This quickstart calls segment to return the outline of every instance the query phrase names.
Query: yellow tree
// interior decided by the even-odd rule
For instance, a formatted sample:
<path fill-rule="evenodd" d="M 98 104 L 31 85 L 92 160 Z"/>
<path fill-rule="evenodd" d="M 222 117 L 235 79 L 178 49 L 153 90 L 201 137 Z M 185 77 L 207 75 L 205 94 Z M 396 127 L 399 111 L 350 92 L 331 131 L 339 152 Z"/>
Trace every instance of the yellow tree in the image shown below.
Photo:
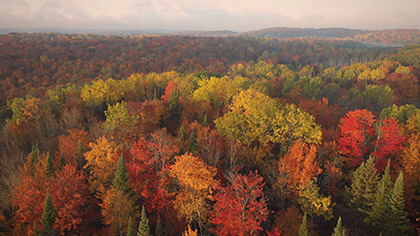
<path fill-rule="evenodd" d="M 120 156 L 118 152 L 119 148 L 115 142 L 110 141 L 104 137 L 100 137 L 95 144 L 95 142 L 90 142 L 89 146 L 91 150 L 85 153 L 85 156 L 87 163 L 84 167 L 85 169 L 89 170 L 90 175 L 89 179 L 90 187 L 91 192 L 98 191 L 99 190 L 101 192 L 111 184 L 113 179 L 116 167 L 117 162 Z"/>
<path fill-rule="evenodd" d="M 208 199 L 213 199 L 211 195 L 218 183 L 214 178 L 217 172 L 217 169 L 206 164 L 199 158 L 188 153 L 181 156 L 175 157 L 176 161 L 170 170 L 170 176 L 178 180 L 181 189 L 176 197 L 174 206 L 178 213 L 179 218 L 183 218 L 190 223 L 194 220 L 199 223 L 200 226 L 204 224 L 207 220 L 207 214 L 210 207 Z"/>

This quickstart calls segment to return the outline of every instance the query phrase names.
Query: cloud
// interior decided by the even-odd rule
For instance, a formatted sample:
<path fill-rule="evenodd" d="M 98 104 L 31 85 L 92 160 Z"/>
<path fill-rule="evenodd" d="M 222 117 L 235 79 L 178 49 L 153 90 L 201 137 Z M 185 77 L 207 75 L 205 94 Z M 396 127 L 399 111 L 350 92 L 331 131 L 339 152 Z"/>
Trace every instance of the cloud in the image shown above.
<path fill-rule="evenodd" d="M 137 29 L 144 28 L 181 29 L 219 29 L 248 30 L 266 27 L 279 26 L 302 27 L 339 27 L 362 28 L 420 28 L 420 0 L 356 0 L 348 1 L 324 0 L 229 0 L 122 0 L 0 0 L 0 28 L 27 27 L 84 28 L 111 28 Z"/>

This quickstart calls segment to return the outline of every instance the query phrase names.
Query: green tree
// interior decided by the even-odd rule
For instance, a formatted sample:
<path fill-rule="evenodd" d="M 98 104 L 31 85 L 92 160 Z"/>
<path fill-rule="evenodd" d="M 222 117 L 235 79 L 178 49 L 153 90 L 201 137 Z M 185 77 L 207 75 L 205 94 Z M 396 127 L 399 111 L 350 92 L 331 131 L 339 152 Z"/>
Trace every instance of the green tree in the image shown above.
<path fill-rule="evenodd" d="M 379 177 L 375 168 L 375 165 L 373 157 L 370 157 L 367 161 L 362 163 L 356 170 L 353 175 L 351 184 L 350 189 L 346 189 L 350 194 L 350 206 L 355 209 L 364 214 L 369 214 L 371 211 L 375 201 L 375 192 L 376 194 L 379 178 Z"/>
<path fill-rule="evenodd" d="M 409 220 L 407 217 L 407 213 L 404 208 L 404 199 L 403 195 L 404 193 L 403 178 L 403 174 L 401 171 L 399 175 L 395 182 L 393 190 L 390 199 L 389 198 L 387 209 L 385 214 L 386 218 L 386 224 L 382 227 L 383 231 L 382 232 L 384 236 L 397 236 L 410 235 L 412 229 L 409 224 Z"/>
<path fill-rule="evenodd" d="M 52 159 L 52 155 L 49 154 L 51 153 L 47 153 L 47 155 L 45 167 L 45 174 L 47 178 L 48 179 L 52 177 L 53 176 L 54 176 L 55 169 L 54 167 L 54 163 Z"/>
<path fill-rule="evenodd" d="M 387 224 L 386 221 L 387 205 L 392 193 L 392 183 L 390 175 L 390 160 L 388 160 L 388 163 L 384 173 L 381 178 L 378 184 L 378 189 L 375 195 L 375 199 L 374 204 L 371 212 L 369 212 L 366 222 L 379 230 L 383 228 Z"/>
<path fill-rule="evenodd" d="M 197 140 L 196 133 L 195 129 L 192 129 L 189 139 L 189 151 L 192 152 L 196 151 L 197 147 Z"/>
<path fill-rule="evenodd" d="M 51 198 L 49 191 L 47 191 L 42 218 L 42 226 L 43 226 L 42 230 L 44 234 L 45 235 L 49 235 L 54 233 L 54 228 L 53 228 L 55 223 L 57 214 L 52 201 Z"/>
<path fill-rule="evenodd" d="M 128 173 L 123 156 L 121 156 L 118 161 L 114 179 L 113 184 L 116 188 L 125 194 L 128 194 L 130 190 L 130 185 Z"/>
<path fill-rule="evenodd" d="M 334 233 L 333 231 L 332 236 L 344 236 L 346 235 L 345 230 L 342 226 L 342 221 L 341 217 L 339 217 L 336 227 L 334 229 Z"/>
<path fill-rule="evenodd" d="M 135 224 L 132 220 L 132 217 L 130 215 L 129 219 L 127 232 L 127 236 L 136 236 L 136 229 Z"/>
<path fill-rule="evenodd" d="M 310 236 L 309 231 L 307 223 L 307 216 L 306 212 L 305 212 L 302 222 L 301 226 L 299 230 L 299 234 L 297 235 L 302 236 Z"/>
<path fill-rule="evenodd" d="M 142 210 L 141 217 L 138 229 L 137 236 L 149 236 L 151 235 L 150 232 L 149 220 L 146 214 L 146 212 L 144 207 L 143 205 Z"/>
<path fill-rule="evenodd" d="M 82 170 L 87 163 L 87 162 L 84 155 L 86 151 L 86 148 L 81 140 L 78 140 L 77 147 L 75 155 L 75 161 L 78 169 L 81 170 Z"/>
<path fill-rule="evenodd" d="M 32 174 L 35 170 L 35 166 L 39 161 L 39 149 L 37 144 L 36 144 L 32 146 L 31 159 L 31 168 Z"/>
<path fill-rule="evenodd" d="M 162 224 L 160 216 L 159 215 L 157 221 L 156 225 L 155 236 L 164 236 L 165 234 L 164 228 Z"/>
<path fill-rule="evenodd" d="M 327 221 L 333 217 L 333 207 L 334 205 L 331 200 L 331 196 L 327 197 L 322 196 L 319 192 L 319 188 L 316 183 L 312 179 L 304 185 L 299 187 L 299 195 L 298 202 L 301 206 L 301 209 L 306 213 L 312 215 L 323 216 Z"/>
<path fill-rule="evenodd" d="M 63 170 L 62 169 L 66 163 L 63 155 L 60 155 L 59 166 L 59 170 Z"/>

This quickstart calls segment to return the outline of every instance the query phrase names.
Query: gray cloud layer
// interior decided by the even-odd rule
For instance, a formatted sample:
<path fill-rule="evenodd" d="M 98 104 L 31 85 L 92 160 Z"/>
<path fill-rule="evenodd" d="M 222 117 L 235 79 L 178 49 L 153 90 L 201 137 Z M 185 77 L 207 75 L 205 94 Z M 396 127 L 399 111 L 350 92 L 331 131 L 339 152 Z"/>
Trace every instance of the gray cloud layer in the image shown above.
<path fill-rule="evenodd" d="M 200 0 L 102 0 L 0 0 L 0 28 L 44 28 L 48 27 L 74 29 L 108 29 L 112 28 L 127 29 L 145 29 L 152 28 L 182 30 L 188 29 L 205 30 L 214 30 L 227 29 L 239 31 L 278 26 L 287 27 L 341 27 L 365 29 L 415 28 L 420 29 L 420 0 L 296 0 Z"/>

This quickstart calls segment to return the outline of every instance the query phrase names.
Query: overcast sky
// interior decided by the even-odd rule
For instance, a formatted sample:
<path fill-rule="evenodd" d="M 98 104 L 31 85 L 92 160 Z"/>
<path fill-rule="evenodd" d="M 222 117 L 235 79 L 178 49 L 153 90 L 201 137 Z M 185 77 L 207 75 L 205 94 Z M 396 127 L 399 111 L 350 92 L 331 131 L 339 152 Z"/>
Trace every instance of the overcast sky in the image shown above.
<path fill-rule="evenodd" d="M 194 30 L 224 30 L 243 31 L 271 27 L 312 27 L 316 28 L 329 27 L 339 27 L 363 29 L 390 29 L 399 28 L 420 29 L 420 0 L 279 0 L 0 0 L 0 28 L 52 28 L 75 29 L 135 29 Z"/>

